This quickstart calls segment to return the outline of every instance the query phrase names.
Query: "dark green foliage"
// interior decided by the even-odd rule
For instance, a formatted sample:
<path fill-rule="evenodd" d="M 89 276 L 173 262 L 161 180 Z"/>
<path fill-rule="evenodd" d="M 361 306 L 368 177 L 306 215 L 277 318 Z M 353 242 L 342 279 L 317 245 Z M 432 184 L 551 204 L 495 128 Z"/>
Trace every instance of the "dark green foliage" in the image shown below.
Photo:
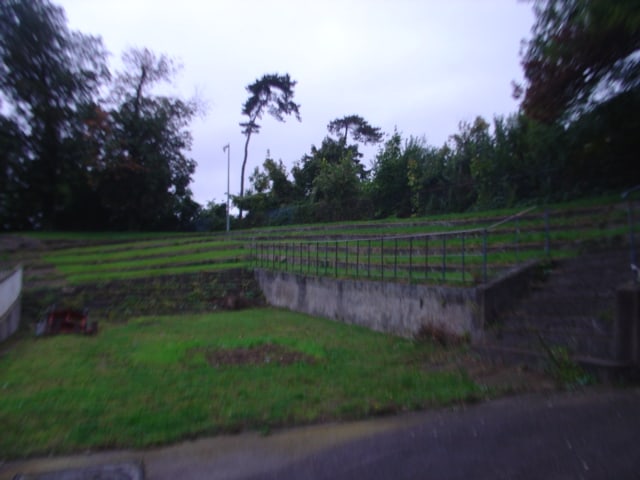
<path fill-rule="evenodd" d="M 29 227 L 25 220 L 28 213 L 25 203 L 21 202 L 21 195 L 24 191 L 23 183 L 27 180 L 26 176 L 27 172 L 22 158 L 24 154 L 25 144 L 20 128 L 15 121 L 0 115 L 0 231 L 11 227 L 24 229 Z"/>
<path fill-rule="evenodd" d="M 353 141 L 366 144 L 375 144 L 380 142 L 383 138 L 383 134 L 380 128 L 372 127 L 363 117 L 356 115 L 349 115 L 339 119 L 335 119 L 328 124 L 328 128 L 329 132 L 340 137 L 346 146 L 348 143 L 348 135 L 350 131 Z"/>
<path fill-rule="evenodd" d="M 373 176 L 370 189 L 376 216 L 381 218 L 396 215 L 400 217 L 407 216 L 411 213 L 411 194 L 408 183 L 407 156 L 401 147 L 402 140 L 399 132 L 395 132 L 385 144 L 376 157 L 373 170 Z"/>
<path fill-rule="evenodd" d="M 84 168 L 82 146 L 72 134 L 80 128 L 82 106 L 91 102 L 103 80 L 108 77 L 105 61 L 106 53 L 100 39 L 70 31 L 67 27 L 64 11 L 45 0 L 7 0 L 0 5 L 0 91 L 9 103 L 13 125 L 3 122 L 3 132 L 12 136 L 11 147 L 7 153 L 13 166 L 5 175 L 9 196 L 3 199 L 0 214 L 4 228 L 44 227 L 49 228 L 59 227 L 59 213 L 76 202 L 77 175 Z"/>
<path fill-rule="evenodd" d="M 537 19 L 533 29 L 533 38 L 527 42 L 522 62 L 526 80 L 525 86 L 516 88 L 516 96 L 524 95 L 522 107 L 528 115 L 546 122 L 554 122 L 562 117 L 571 118 L 621 93 L 640 88 L 640 59 L 637 54 L 640 47 L 640 10 L 637 0 L 619 0 L 612 2 L 605 0 L 534 0 L 534 11 Z"/>
<path fill-rule="evenodd" d="M 144 49 L 127 52 L 124 57 L 125 70 L 118 75 L 113 86 L 110 106 L 98 99 L 98 90 L 111 78 L 105 60 L 107 54 L 100 39 L 69 31 L 63 10 L 45 0 L 10 0 L 0 4 L 0 92 L 7 103 L 11 117 L 0 117 L 0 226 L 1 230 L 22 229 L 190 229 L 199 207 L 192 199 L 188 188 L 196 163 L 183 154 L 191 146 L 191 135 L 185 128 L 197 110 L 196 102 L 152 95 L 151 89 L 157 82 L 168 80 L 175 70 L 170 60 Z"/>
<path fill-rule="evenodd" d="M 361 179 L 366 176 L 366 172 L 360 161 L 362 155 L 360 154 L 356 145 L 347 146 L 342 140 L 336 140 L 330 137 L 325 137 L 322 142 L 320 149 L 312 145 L 310 154 L 304 155 L 301 159 L 292 169 L 292 173 L 298 194 L 304 198 L 309 199 L 313 196 L 314 184 L 316 177 L 320 174 L 322 161 L 331 165 L 338 165 L 344 158 L 348 158 L 356 170 L 358 175 Z"/>
<path fill-rule="evenodd" d="M 243 226 L 278 225 L 291 222 L 292 218 L 287 207 L 293 203 L 296 198 L 294 185 L 289 181 L 286 169 L 281 160 L 276 162 L 268 156 L 263 163 L 263 172 L 257 166 L 250 178 L 252 186 L 243 197 L 234 196 L 233 201 L 240 209 L 248 212 L 247 216 L 243 221 Z"/>
<path fill-rule="evenodd" d="M 332 221 L 349 220 L 359 218 L 360 182 L 356 166 L 349 155 L 343 157 L 336 163 L 331 163 L 324 159 L 320 159 L 319 170 L 313 182 L 313 191 L 311 199 L 315 206 L 316 218 L 321 221 Z"/>
<path fill-rule="evenodd" d="M 638 175 L 638 153 L 640 149 L 640 88 L 635 89 L 621 94 L 587 112 L 571 124 L 567 132 L 567 176 L 575 180 L 582 192 L 622 189 L 640 183 L 640 175 Z"/>
<path fill-rule="evenodd" d="M 125 70 L 118 75 L 115 90 L 118 102 L 110 113 L 105 146 L 105 154 L 96 176 L 100 196 L 103 206 L 109 215 L 108 224 L 114 229 L 172 229 L 189 227 L 197 210 L 188 187 L 195 168 L 195 161 L 184 155 L 191 145 L 191 135 L 186 127 L 199 108 L 194 101 L 187 101 L 177 98 L 151 95 L 150 91 L 155 82 L 168 81 L 174 69 L 171 61 L 164 56 L 156 56 L 147 49 L 128 51 L 124 56 Z"/>
<path fill-rule="evenodd" d="M 195 222 L 196 230 L 199 231 L 222 231 L 226 229 L 226 216 L 227 210 L 226 203 L 215 203 L 215 201 L 210 201 L 204 208 L 200 208 L 197 213 L 197 218 Z"/>

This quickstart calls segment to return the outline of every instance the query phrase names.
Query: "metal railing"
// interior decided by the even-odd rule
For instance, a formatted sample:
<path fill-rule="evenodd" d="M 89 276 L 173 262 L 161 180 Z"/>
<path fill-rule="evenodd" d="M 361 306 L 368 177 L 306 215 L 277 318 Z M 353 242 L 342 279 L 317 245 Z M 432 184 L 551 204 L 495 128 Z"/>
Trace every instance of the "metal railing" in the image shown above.
<path fill-rule="evenodd" d="M 546 211 L 542 220 L 543 232 L 520 232 L 520 219 L 537 208 L 532 207 L 484 228 L 477 228 L 445 232 L 404 235 L 376 235 L 347 239 L 326 239 L 311 241 L 261 241 L 252 243 L 252 259 L 255 267 L 308 275 L 416 283 L 474 284 L 482 283 L 521 262 L 549 252 L 549 223 Z"/>

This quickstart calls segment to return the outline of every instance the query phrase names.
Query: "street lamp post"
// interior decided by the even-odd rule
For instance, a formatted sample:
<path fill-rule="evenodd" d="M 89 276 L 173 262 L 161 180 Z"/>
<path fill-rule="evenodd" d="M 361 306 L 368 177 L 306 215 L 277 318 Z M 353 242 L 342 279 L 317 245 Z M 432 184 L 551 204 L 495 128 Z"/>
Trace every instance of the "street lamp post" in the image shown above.
<path fill-rule="evenodd" d="M 226 151 L 227 153 L 227 195 L 226 216 L 226 232 L 229 233 L 230 229 L 230 144 L 228 144 L 223 147 L 223 152 Z"/>

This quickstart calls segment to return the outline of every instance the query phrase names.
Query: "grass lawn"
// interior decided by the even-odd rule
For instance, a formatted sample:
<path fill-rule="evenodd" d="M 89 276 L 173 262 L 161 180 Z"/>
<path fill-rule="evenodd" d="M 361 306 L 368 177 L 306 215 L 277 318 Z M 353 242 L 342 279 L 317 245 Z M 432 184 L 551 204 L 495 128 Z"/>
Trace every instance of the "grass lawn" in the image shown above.
<path fill-rule="evenodd" d="M 428 368 L 446 352 L 431 345 L 392 337 L 360 328 L 275 309 L 257 309 L 234 312 L 196 315 L 140 317 L 122 325 L 104 324 L 96 337 L 65 335 L 43 338 L 21 335 L 0 346 L 0 459 L 113 447 L 142 447 L 207 434 L 254 429 L 265 432 L 274 427 L 329 420 L 352 419 L 370 415 L 416 409 L 474 398 L 480 390 L 462 371 Z M 291 364 L 280 364 L 277 356 L 257 355 L 257 363 L 213 364 L 214 355 L 237 352 L 267 344 L 278 345 L 290 352 L 305 355 Z"/>

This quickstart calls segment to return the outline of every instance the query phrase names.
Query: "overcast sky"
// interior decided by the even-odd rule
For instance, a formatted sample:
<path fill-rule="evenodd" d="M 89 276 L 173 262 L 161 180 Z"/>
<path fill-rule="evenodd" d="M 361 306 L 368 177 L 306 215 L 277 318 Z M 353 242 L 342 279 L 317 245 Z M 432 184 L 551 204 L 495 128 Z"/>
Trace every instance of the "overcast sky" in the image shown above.
<path fill-rule="evenodd" d="M 517 111 L 517 103 L 512 98 L 511 83 L 522 79 L 519 55 L 521 41 L 529 37 L 533 19 L 531 3 L 512 0 L 148 0 L 52 0 L 65 9 L 71 30 L 101 36 L 112 56 L 110 65 L 117 68 L 121 52 L 130 47 L 145 47 L 179 60 L 185 66 L 175 82 L 173 92 L 189 98 L 197 91 L 209 104 L 207 115 L 191 124 L 194 141 L 191 156 L 199 163 L 191 186 L 196 202 L 226 201 L 227 158 L 221 147 L 231 144 L 231 194 L 238 194 L 244 139 L 238 124 L 242 121 L 241 108 L 247 97 L 245 87 L 266 73 L 289 73 L 296 82 L 295 99 L 301 106 L 301 124 L 291 117 L 283 124 L 265 115 L 260 133 L 251 138 L 247 176 L 264 161 L 268 149 L 275 160 L 281 159 L 289 168 L 327 135 L 326 125 L 333 119 L 356 113 L 372 124 L 391 134 L 395 126 L 404 136 L 424 136 L 429 144 L 439 146 L 458 130 L 458 124 L 481 115 L 487 119 Z M 377 149 L 367 149 L 363 163 L 369 167 Z"/>

